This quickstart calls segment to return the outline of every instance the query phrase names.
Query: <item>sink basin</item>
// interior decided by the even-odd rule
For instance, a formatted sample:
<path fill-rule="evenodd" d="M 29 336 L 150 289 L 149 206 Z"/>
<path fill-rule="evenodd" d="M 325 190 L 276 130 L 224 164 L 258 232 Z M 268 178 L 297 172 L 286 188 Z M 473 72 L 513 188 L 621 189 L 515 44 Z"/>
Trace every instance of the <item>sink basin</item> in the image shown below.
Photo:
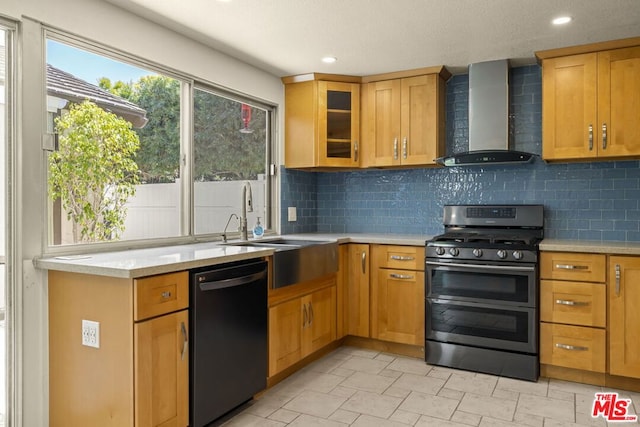
<path fill-rule="evenodd" d="M 247 241 L 227 243 L 226 245 L 260 247 L 268 247 L 274 249 L 272 264 L 272 288 L 279 288 L 315 279 L 331 273 L 337 272 L 338 266 L 338 246 L 336 242 L 330 241 L 319 241 L 278 238 L 258 241 Z"/>

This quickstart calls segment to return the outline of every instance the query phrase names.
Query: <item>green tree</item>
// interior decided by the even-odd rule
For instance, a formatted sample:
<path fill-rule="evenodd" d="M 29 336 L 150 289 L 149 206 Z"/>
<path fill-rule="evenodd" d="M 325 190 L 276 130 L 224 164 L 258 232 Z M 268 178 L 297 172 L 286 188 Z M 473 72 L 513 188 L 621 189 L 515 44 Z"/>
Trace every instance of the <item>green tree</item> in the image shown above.
<path fill-rule="evenodd" d="M 132 96 L 128 99 L 147 111 L 149 121 L 145 127 L 137 130 L 141 143 L 141 147 L 137 157 L 137 161 L 145 182 L 173 182 L 179 176 L 180 164 L 179 160 L 180 154 L 180 82 L 171 77 L 157 76 L 143 76 L 134 86 Z"/>
<path fill-rule="evenodd" d="M 55 124 L 59 139 L 59 149 L 49 156 L 49 193 L 52 200 L 61 199 L 62 206 L 73 226 L 74 242 L 92 242 L 118 239 L 124 229 L 124 221 L 126 217 L 125 203 L 135 192 L 135 186 L 139 181 L 139 172 L 134 157 L 139 148 L 139 138 L 131 128 L 130 123 L 102 109 L 88 100 L 78 104 L 72 104 L 68 113 L 56 119 Z"/>
<path fill-rule="evenodd" d="M 203 90 L 194 90 L 194 177 L 200 181 L 256 179 L 258 173 L 264 173 L 265 163 L 266 120 L 267 116 L 266 111 L 252 107 L 251 127 L 252 133 L 243 133 L 239 130 L 244 127 L 241 111 L 241 103 Z M 180 82 L 171 78 L 157 75 L 143 77 L 135 83 L 112 82 L 105 76 L 98 81 L 100 87 L 126 99 L 146 110 L 149 121 L 143 129 L 135 129 L 139 136 L 141 147 L 136 160 L 141 171 L 143 181 L 147 183 L 160 182 L 172 182 L 179 176 L 180 134 Z"/>
<path fill-rule="evenodd" d="M 137 105 L 146 110 L 149 121 L 143 129 L 134 129 L 139 136 L 141 145 L 136 159 L 141 172 L 143 182 L 147 183 L 166 182 L 174 182 L 179 175 L 180 131 L 180 81 L 168 77 L 157 75 L 143 76 L 135 83 L 127 83 L 120 81 L 113 82 L 107 77 L 99 78 L 98 85 L 102 88 Z"/>
<path fill-rule="evenodd" d="M 196 179 L 203 181 L 209 181 L 221 179 L 244 180 L 249 179 L 256 179 L 257 175 L 265 172 L 266 111 L 252 107 L 252 114 L 250 126 L 251 133 L 239 132 L 244 126 L 241 113 L 241 103 L 212 93 L 196 90 L 194 94 L 194 175 Z"/>

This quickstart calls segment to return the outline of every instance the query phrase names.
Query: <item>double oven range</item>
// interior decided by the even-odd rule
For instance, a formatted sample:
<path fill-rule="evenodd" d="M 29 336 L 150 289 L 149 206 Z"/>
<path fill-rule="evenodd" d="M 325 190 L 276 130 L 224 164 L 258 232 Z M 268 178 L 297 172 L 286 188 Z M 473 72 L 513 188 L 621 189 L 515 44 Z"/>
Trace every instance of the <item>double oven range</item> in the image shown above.
<path fill-rule="evenodd" d="M 543 205 L 449 205 L 444 207 L 444 233 L 426 242 L 425 297 L 425 358 L 427 363 L 528 380 L 536 381 L 539 373 L 538 340 L 538 302 L 539 298 L 538 245 L 543 236 Z"/>

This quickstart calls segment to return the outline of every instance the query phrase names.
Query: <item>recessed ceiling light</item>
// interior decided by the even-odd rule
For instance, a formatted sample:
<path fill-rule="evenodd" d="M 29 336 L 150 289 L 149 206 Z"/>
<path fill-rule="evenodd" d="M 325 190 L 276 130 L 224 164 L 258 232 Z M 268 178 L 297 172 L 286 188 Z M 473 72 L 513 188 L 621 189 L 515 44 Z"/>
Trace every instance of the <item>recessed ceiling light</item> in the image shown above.
<path fill-rule="evenodd" d="M 337 58 L 332 56 L 326 56 L 322 58 L 322 62 L 329 64 L 334 63 L 337 61 Z"/>
<path fill-rule="evenodd" d="M 552 20 L 552 23 L 555 25 L 561 25 L 566 24 L 572 21 L 572 17 L 568 16 L 560 16 L 562 17 L 558 17 Z"/>

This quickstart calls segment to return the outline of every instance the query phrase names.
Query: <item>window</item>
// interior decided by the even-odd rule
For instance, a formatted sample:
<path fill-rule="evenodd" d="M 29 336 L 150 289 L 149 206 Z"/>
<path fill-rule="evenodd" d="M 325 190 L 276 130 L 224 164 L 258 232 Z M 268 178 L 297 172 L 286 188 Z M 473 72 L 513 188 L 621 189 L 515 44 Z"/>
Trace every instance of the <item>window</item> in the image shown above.
<path fill-rule="evenodd" d="M 241 101 L 232 99 L 203 88 L 196 88 L 194 92 L 194 151 L 194 163 L 193 172 L 194 186 L 195 234 L 221 233 L 226 224 L 231 220 L 239 221 L 233 215 L 240 215 L 242 207 L 242 186 L 248 182 L 251 190 L 252 202 L 252 212 L 247 213 L 249 230 L 260 217 L 263 227 L 268 216 L 267 191 L 267 144 L 269 132 L 267 110 Z"/>
<path fill-rule="evenodd" d="M 249 226 L 253 226 L 258 216 L 265 227 L 271 224 L 271 185 L 268 170 L 272 137 L 271 128 L 273 108 L 249 97 L 233 94 L 136 60 L 74 40 L 56 33 L 50 33 L 47 39 L 47 107 L 50 131 L 58 136 L 50 148 L 48 167 L 49 209 L 49 243 L 53 246 L 155 239 L 193 239 L 198 236 L 221 234 L 229 221 L 228 232 L 238 231 L 238 221 L 233 215 L 240 216 L 241 188 L 248 181 L 253 199 L 253 212 L 248 215 Z"/>
<path fill-rule="evenodd" d="M 0 216 L 3 226 L 0 232 L 0 426 L 9 425 L 13 418 L 12 411 L 15 406 L 16 398 L 6 394 L 16 383 L 14 363 L 11 356 L 15 344 L 11 312 L 13 304 L 7 302 L 13 301 L 13 289 L 15 289 L 15 259 L 12 253 L 14 208 L 12 188 L 8 185 L 15 170 L 12 163 L 12 151 L 15 142 L 14 131 L 15 116 L 13 98 L 14 69 L 13 54 L 13 42 L 14 28 L 0 18 L 0 165 Z"/>

